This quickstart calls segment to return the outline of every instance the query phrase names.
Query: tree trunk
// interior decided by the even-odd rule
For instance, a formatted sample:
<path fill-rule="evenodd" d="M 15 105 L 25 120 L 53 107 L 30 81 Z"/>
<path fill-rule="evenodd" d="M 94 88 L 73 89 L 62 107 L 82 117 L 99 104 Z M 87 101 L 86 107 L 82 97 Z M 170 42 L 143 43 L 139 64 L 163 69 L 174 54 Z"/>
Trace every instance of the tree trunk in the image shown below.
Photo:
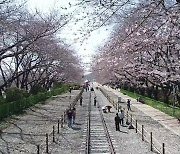
<path fill-rule="evenodd" d="M 154 87 L 153 85 L 153 91 L 154 99 L 159 100 L 158 96 L 159 94 L 159 90 L 157 85 Z"/>
<path fill-rule="evenodd" d="M 152 87 L 147 87 L 146 89 L 147 95 L 149 98 L 152 98 Z"/>
<path fill-rule="evenodd" d="M 170 90 L 166 87 L 162 87 L 163 97 L 164 104 L 165 103 L 169 104 L 169 98 L 171 91 L 172 90 Z"/>

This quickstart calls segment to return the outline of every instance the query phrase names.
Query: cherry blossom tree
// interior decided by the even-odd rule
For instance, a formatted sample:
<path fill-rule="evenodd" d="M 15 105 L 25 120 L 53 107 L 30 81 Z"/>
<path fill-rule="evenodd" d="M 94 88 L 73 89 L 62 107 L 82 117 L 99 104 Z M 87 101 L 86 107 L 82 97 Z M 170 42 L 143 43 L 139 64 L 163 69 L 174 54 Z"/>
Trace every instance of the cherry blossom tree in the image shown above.
<path fill-rule="evenodd" d="M 101 49 L 103 54 L 107 53 L 105 57 L 101 56 L 101 62 L 105 62 L 103 64 L 109 68 L 113 67 L 110 72 L 105 69 L 100 70 L 110 75 L 116 78 L 130 87 L 135 87 L 143 93 L 145 92 L 144 90 L 146 87 L 146 92 L 151 98 L 152 94 L 156 99 L 159 89 L 160 89 L 163 94 L 165 103 L 169 101 L 168 97 L 172 97 L 173 85 L 179 86 L 179 81 L 180 75 L 179 69 L 180 65 L 179 60 L 180 56 L 179 49 L 179 21 L 180 23 L 179 14 L 179 4 L 174 4 L 164 3 L 164 1 L 143 1 L 138 4 L 132 9 L 129 17 L 120 25 L 118 30 L 114 35 L 110 43 Z M 110 56 L 113 61 L 108 61 L 106 56 Z M 97 62 L 94 68 L 99 67 Z M 98 55 L 94 61 L 98 61 Z M 108 80 L 110 78 L 105 78 Z"/>
<path fill-rule="evenodd" d="M 0 78 L 1 79 L 0 86 L 0 92 L 5 91 L 8 87 L 15 86 L 22 89 L 31 90 L 34 86 L 38 85 L 42 86 L 46 88 L 50 88 L 53 82 L 60 82 L 64 80 L 65 73 L 71 75 L 77 74 L 77 78 L 74 78 L 74 82 L 78 81 L 82 78 L 76 79 L 80 76 L 82 71 L 80 67 L 78 69 L 77 66 L 80 66 L 80 63 L 72 50 L 70 50 L 63 45 L 62 45 L 57 36 L 58 32 L 72 19 L 66 16 L 68 15 L 59 15 L 55 12 L 51 12 L 50 14 L 46 15 L 42 15 L 41 13 L 37 12 L 34 14 L 29 13 L 25 7 L 25 3 L 17 4 L 13 1 L 4 0 L 0 2 L 1 11 L 0 12 Z M 68 81 L 67 77 L 65 82 L 70 81 L 70 76 Z M 72 71 L 70 73 L 65 71 Z"/>

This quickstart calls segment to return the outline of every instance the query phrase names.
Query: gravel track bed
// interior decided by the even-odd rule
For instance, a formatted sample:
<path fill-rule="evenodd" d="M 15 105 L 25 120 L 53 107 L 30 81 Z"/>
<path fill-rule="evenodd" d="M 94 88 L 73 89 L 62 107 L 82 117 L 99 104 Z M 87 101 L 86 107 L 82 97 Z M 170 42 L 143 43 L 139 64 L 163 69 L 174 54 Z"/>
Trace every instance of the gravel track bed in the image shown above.
<path fill-rule="evenodd" d="M 145 142 L 142 142 L 141 138 L 140 136 L 136 134 L 134 129 L 128 129 L 127 125 L 123 126 L 120 126 L 120 131 L 115 131 L 115 124 L 114 119 L 115 115 L 117 112 L 113 107 L 111 110 L 111 113 L 103 113 L 105 120 L 107 124 L 108 128 L 111 132 L 112 136 L 116 142 L 115 144 L 119 145 L 118 146 L 118 150 L 120 154 L 152 154 L 155 152 L 151 152 L 150 149 L 149 145 Z M 100 104 L 100 107 L 107 105 L 111 105 L 109 102 L 100 91 L 96 91 L 96 95 L 98 96 L 98 100 Z"/>
<path fill-rule="evenodd" d="M 0 153 L 5 154 L 25 154 L 29 153 L 33 154 L 37 153 L 37 145 L 41 143 L 40 149 L 40 153 L 45 153 L 45 134 L 51 132 L 54 124 L 55 126 L 55 142 L 52 142 L 52 133 L 50 136 L 49 149 L 49 153 L 56 154 L 62 154 L 60 153 L 69 154 L 77 154 L 84 153 L 86 137 L 87 120 L 87 116 L 89 97 L 89 92 L 85 92 L 82 94 L 83 98 L 83 104 L 81 107 L 78 100 L 76 107 L 76 123 L 70 129 L 65 123 L 63 128 L 60 128 L 60 132 L 61 133 L 57 134 L 57 121 L 61 116 L 63 112 L 75 98 L 78 95 L 79 91 L 72 91 L 71 98 L 69 94 L 64 94 L 57 97 L 49 100 L 43 105 L 36 105 L 35 107 L 28 109 L 24 115 L 17 116 L 9 122 L 10 126 L 4 130 L 0 135 Z M 149 143 L 142 141 L 140 134 L 136 134 L 134 129 L 128 129 L 127 125 L 119 127 L 121 131 L 115 131 L 114 118 L 117 111 L 113 107 L 110 113 L 103 113 L 106 122 L 112 138 L 114 144 L 118 152 L 116 153 L 127 154 L 151 154 L 156 152 L 150 152 L 150 147 Z M 145 128 L 148 132 L 153 131 L 153 136 L 161 142 L 164 142 L 169 151 L 173 154 L 179 154 L 180 149 L 179 146 L 180 139 L 179 136 L 175 135 L 156 121 L 142 112 L 136 108 L 132 107 L 132 112 L 133 118 L 138 120 L 139 125 L 143 124 Z M 95 90 L 100 107 L 110 104 L 104 96 L 99 90 Z M 106 90 L 109 95 L 117 101 L 117 96 L 111 92 Z M 126 108 L 126 104 L 121 103 L 122 107 Z M 92 92 L 92 101 L 95 94 Z"/>

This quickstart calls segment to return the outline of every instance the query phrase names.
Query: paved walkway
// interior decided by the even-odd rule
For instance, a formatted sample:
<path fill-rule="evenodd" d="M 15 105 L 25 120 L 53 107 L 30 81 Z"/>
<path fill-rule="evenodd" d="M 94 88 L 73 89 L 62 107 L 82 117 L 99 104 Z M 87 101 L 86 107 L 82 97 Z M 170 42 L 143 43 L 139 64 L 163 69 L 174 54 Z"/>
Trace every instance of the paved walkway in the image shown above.
<path fill-rule="evenodd" d="M 115 117 L 117 112 L 115 108 L 113 108 L 115 107 L 111 108 L 111 112 L 105 113 L 103 113 L 104 119 L 106 121 L 106 125 L 110 134 L 112 141 L 114 141 L 113 144 L 115 148 L 117 154 L 149 154 L 158 153 L 150 151 L 150 148 L 148 143 L 141 140 L 141 136 L 136 133 L 135 134 L 135 129 L 128 129 L 128 124 L 127 126 L 124 119 L 124 125 L 122 126 L 120 126 L 120 131 L 116 131 L 114 120 Z M 111 105 L 107 98 L 98 90 L 95 90 L 95 91 L 97 98 L 98 103 L 99 101 L 100 108 L 107 105 Z M 92 108 L 94 108 L 93 106 Z"/>
<path fill-rule="evenodd" d="M 117 90 L 115 90 L 109 87 L 105 86 L 102 87 L 106 89 L 106 90 L 111 91 L 116 95 L 120 97 L 125 100 L 130 99 L 131 99 L 132 106 L 136 107 L 138 109 L 152 118 L 157 121 L 165 127 L 177 135 L 179 135 L 180 137 L 180 125 L 177 120 L 177 119 L 162 112 L 152 107 L 145 104 L 143 104 L 139 102 L 137 102 L 137 100 L 130 97 L 126 95 L 125 95 Z"/>
<path fill-rule="evenodd" d="M 180 125 L 176 119 L 163 113 L 162 112 L 151 107 L 145 104 L 143 104 L 128 96 L 123 94 L 118 91 L 106 86 L 102 86 L 98 84 L 108 95 L 113 100 L 117 102 L 118 98 L 118 96 L 122 98 L 125 102 L 127 99 L 131 99 L 131 105 L 132 111 L 129 111 L 129 114 L 132 115 L 133 119 L 137 120 L 138 122 L 138 127 L 140 131 L 142 125 L 144 125 L 144 128 L 147 135 L 148 140 L 150 140 L 150 132 L 154 133 L 153 134 L 153 141 L 161 150 L 162 152 L 162 143 L 165 143 L 165 148 L 166 154 L 179 154 L 180 150 Z M 124 108 L 126 109 L 127 107 L 126 103 L 121 103 L 120 105 Z M 94 86 L 97 86 L 97 83 L 94 83 Z"/>

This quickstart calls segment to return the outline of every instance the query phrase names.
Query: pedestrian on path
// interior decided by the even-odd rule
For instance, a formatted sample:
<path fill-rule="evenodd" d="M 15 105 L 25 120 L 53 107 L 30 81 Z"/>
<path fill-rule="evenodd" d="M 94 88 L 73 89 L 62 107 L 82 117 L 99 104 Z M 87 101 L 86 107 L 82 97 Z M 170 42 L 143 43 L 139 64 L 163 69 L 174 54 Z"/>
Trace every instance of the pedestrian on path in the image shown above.
<path fill-rule="evenodd" d="M 118 113 L 116 113 L 115 119 L 115 123 L 116 131 L 120 131 L 120 125 L 119 127 L 120 121 L 120 116 L 119 118 Z"/>
<path fill-rule="evenodd" d="M 128 99 L 127 102 L 127 107 L 128 111 L 131 110 L 131 106 L 130 99 Z"/>
<path fill-rule="evenodd" d="M 119 103 L 118 105 L 117 109 L 118 107 L 118 111 L 119 113 L 122 109 L 122 106 L 119 106 Z"/>
<path fill-rule="evenodd" d="M 82 102 L 83 98 L 81 94 L 80 99 L 80 106 L 82 106 Z"/>
<path fill-rule="evenodd" d="M 124 123 L 124 119 L 125 115 L 124 114 L 124 110 L 123 111 L 122 108 L 118 114 L 119 118 L 120 116 L 120 125 L 122 125 L 123 127 Z"/>
<path fill-rule="evenodd" d="M 72 127 L 72 116 L 73 112 L 71 108 L 71 107 L 66 111 L 68 122 L 68 127 Z"/>
<path fill-rule="evenodd" d="M 73 111 L 72 114 L 72 123 L 75 124 L 76 114 L 76 108 L 74 107 L 72 111 Z"/>
<path fill-rule="evenodd" d="M 107 113 L 106 108 L 106 106 L 103 106 L 102 109 L 103 113 Z"/>
<path fill-rule="evenodd" d="M 71 94 L 72 88 L 71 86 L 69 89 L 70 94 Z"/>
<path fill-rule="evenodd" d="M 97 100 L 95 95 L 94 100 L 94 106 L 96 106 Z"/>

